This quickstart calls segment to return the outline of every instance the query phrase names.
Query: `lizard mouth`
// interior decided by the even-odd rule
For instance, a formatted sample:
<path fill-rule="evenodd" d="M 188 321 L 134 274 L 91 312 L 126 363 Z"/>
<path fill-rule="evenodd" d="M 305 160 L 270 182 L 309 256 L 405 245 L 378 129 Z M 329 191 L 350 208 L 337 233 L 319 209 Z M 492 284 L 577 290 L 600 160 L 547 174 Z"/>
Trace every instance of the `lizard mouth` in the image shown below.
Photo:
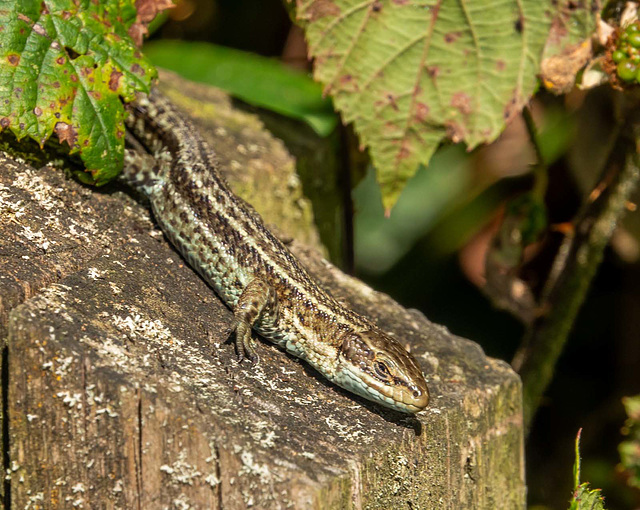
<path fill-rule="evenodd" d="M 408 407 L 415 409 L 415 412 L 419 412 L 426 408 L 429 402 L 429 392 L 426 383 L 423 383 L 420 388 L 418 385 L 409 385 L 406 389 L 408 390 L 403 393 L 403 403 Z"/>
<path fill-rule="evenodd" d="M 398 411 L 413 414 L 418 413 L 426 408 L 429 402 L 429 393 L 425 381 L 421 385 L 413 384 L 397 384 L 393 386 L 381 384 L 380 382 L 364 373 L 360 372 L 356 373 L 347 366 L 336 374 L 335 382 L 340 386 L 367 399 Z"/>

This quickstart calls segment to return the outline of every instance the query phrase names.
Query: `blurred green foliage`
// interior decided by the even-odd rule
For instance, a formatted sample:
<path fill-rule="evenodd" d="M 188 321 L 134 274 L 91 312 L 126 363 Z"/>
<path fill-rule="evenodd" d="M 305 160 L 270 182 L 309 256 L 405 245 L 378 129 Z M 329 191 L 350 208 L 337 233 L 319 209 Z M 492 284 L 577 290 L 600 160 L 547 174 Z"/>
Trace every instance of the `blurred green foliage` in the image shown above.
<path fill-rule="evenodd" d="M 416 242 L 434 227 L 447 211 L 470 191 L 472 184 L 472 170 L 468 155 L 462 145 L 447 146 L 436 153 L 430 163 L 429 168 L 421 167 L 408 187 L 404 189 L 400 199 L 388 218 L 385 218 L 380 191 L 375 179 L 375 173 L 372 168 L 353 191 L 355 222 L 354 230 L 357 262 L 358 267 L 372 273 L 383 273 L 400 260 Z"/>
<path fill-rule="evenodd" d="M 619 449 L 621 460 L 621 464 L 627 476 L 627 483 L 633 487 L 640 488 L 640 395 L 623 398 L 623 403 L 628 416 L 623 429 L 623 434 L 628 438 L 620 444 Z"/>
<path fill-rule="evenodd" d="M 157 41 L 146 44 L 144 48 L 145 55 L 156 65 L 173 71 L 189 79 L 217 87 L 252 105 L 264 108 L 306 122 L 321 136 L 328 136 L 338 125 L 339 119 L 333 109 L 331 100 L 322 94 L 322 87 L 309 76 L 301 72 L 293 70 L 277 60 L 238 50 L 206 43 L 175 41 Z"/>

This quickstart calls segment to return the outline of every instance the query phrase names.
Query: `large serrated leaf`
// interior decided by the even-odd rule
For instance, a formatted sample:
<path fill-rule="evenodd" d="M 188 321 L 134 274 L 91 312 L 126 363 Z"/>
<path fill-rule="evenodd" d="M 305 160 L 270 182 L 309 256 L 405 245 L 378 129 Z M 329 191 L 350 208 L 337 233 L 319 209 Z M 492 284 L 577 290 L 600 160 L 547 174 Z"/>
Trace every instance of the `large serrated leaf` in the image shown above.
<path fill-rule="evenodd" d="M 132 100 L 136 91 L 148 91 L 156 70 L 141 55 L 128 34 L 128 30 L 137 18 L 133 0 L 111 0 L 105 3 L 86 0 L 0 1 L 0 127 L 10 129 L 19 138 L 29 136 L 42 145 L 55 130 L 60 140 L 69 143 L 72 152 L 79 152 L 95 184 L 106 183 L 122 169 L 124 142 L 124 109 L 120 99 Z"/>
<path fill-rule="evenodd" d="M 364 144 L 369 147 L 387 210 L 395 203 L 404 185 L 421 163 L 426 164 L 443 139 L 466 142 L 470 148 L 495 139 L 509 119 L 518 113 L 537 86 L 536 75 L 551 22 L 551 0 L 462 0 L 449 2 L 438 0 L 297 0 L 297 17 L 305 27 L 311 55 L 315 58 L 315 76 L 325 85 L 347 122 L 353 122 Z"/>

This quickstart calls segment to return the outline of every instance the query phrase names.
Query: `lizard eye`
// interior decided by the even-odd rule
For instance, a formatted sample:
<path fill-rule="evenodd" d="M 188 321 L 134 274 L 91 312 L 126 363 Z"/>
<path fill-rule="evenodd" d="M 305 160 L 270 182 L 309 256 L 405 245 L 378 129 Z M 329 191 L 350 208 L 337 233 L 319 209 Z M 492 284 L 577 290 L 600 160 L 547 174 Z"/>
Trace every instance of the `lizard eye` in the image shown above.
<path fill-rule="evenodd" d="M 383 379 L 388 379 L 392 376 L 391 375 L 387 366 L 383 362 L 377 361 L 373 363 L 373 366 L 375 371 L 378 376 Z"/>

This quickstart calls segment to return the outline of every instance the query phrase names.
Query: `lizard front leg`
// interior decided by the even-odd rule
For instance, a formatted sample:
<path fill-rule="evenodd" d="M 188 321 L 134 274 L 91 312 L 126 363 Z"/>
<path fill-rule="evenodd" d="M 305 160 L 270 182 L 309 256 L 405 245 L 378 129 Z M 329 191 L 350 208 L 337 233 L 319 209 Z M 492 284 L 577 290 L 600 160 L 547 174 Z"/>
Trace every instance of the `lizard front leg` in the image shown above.
<path fill-rule="evenodd" d="M 237 323 L 236 328 L 236 337 L 235 341 L 237 353 L 239 360 L 246 358 L 253 362 L 259 361 L 255 350 L 255 346 L 251 334 L 251 330 L 258 321 L 272 321 L 276 320 L 278 312 L 277 296 L 273 288 L 268 284 L 262 280 L 255 278 L 246 286 L 242 293 L 234 310 L 234 315 Z"/>

